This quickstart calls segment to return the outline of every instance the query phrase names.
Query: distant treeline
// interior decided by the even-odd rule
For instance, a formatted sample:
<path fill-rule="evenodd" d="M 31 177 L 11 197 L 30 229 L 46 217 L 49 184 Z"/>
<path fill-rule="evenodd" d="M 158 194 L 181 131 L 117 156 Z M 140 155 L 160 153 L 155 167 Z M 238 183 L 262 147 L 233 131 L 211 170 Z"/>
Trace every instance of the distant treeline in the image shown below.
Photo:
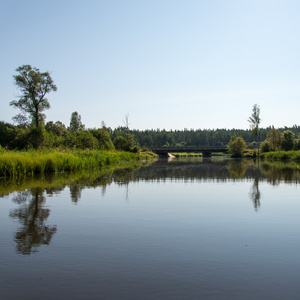
<path fill-rule="evenodd" d="M 236 129 L 199 129 L 167 130 L 161 129 L 140 130 L 130 129 L 127 127 L 119 127 L 114 129 L 107 127 L 103 124 L 101 128 L 85 129 L 84 125 L 71 122 L 68 128 L 61 121 L 54 122 L 50 121 L 44 125 L 37 127 L 31 125 L 27 126 L 14 125 L 6 122 L 0 121 L 0 146 L 9 149 L 23 149 L 44 147 L 49 148 L 63 147 L 68 148 L 110 150 L 116 149 L 136 152 L 141 148 L 146 148 L 151 149 L 155 147 L 172 146 L 226 146 L 234 135 L 242 137 L 249 146 L 255 139 L 253 132 L 249 128 L 248 130 Z M 267 134 L 273 127 L 261 128 L 259 132 L 259 141 L 262 142 L 267 138 Z M 277 128 L 282 132 L 290 129 L 298 138 L 300 131 L 300 126 L 295 125 L 291 127 Z"/>
<path fill-rule="evenodd" d="M 133 134 L 136 140 L 141 147 L 148 147 L 146 148 L 169 146 L 226 146 L 229 142 L 231 137 L 235 135 L 243 138 L 248 145 L 252 143 L 255 139 L 252 130 L 232 129 L 200 129 L 168 130 L 153 129 L 151 130 L 129 130 L 130 133 Z M 295 125 L 292 127 L 277 128 L 282 132 L 290 130 L 298 137 L 300 130 L 300 126 Z M 265 128 L 261 128 L 259 132 L 259 141 L 263 141 L 266 139 L 268 132 L 274 127 L 269 127 Z M 114 130 L 110 130 L 111 135 L 113 138 L 118 135 L 123 131 L 127 129 L 123 127 L 119 127 Z"/>

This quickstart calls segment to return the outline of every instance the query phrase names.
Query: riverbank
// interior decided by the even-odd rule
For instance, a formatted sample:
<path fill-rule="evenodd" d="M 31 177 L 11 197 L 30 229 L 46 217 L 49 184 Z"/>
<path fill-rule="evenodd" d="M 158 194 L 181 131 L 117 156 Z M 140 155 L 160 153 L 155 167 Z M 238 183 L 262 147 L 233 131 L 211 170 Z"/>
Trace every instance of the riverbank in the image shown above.
<path fill-rule="evenodd" d="M 82 169 L 87 169 L 100 167 L 110 165 L 114 165 L 136 161 L 149 160 L 158 157 L 153 152 L 142 152 L 134 153 L 122 151 L 109 151 L 87 150 L 70 150 L 60 151 L 56 150 L 42 151 L 38 150 L 22 151 L 8 151 L 2 150 L 0 154 L 0 176 L 11 177 L 37 174 L 49 172 L 55 172 L 72 171 Z"/>
<path fill-rule="evenodd" d="M 277 151 L 273 152 L 264 152 L 260 154 L 260 158 L 262 159 L 273 160 L 280 160 L 284 161 L 287 160 L 296 161 L 300 161 L 300 151 Z"/>
<path fill-rule="evenodd" d="M 176 153 L 173 153 L 173 152 L 170 154 L 176 157 L 203 157 L 203 154 L 201 153 L 189 153 L 185 152 L 179 153 L 180 152 Z M 210 155 L 213 156 L 230 156 L 229 154 L 220 152 L 221 153 L 214 152 Z"/>

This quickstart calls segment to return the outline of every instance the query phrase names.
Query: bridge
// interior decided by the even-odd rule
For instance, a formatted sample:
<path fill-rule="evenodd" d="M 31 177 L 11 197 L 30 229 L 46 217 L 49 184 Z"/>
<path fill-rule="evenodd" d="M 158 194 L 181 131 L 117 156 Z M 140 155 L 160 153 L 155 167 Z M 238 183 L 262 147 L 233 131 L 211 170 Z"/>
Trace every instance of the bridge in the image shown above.
<path fill-rule="evenodd" d="M 212 152 L 221 152 L 225 153 L 227 152 L 227 148 L 223 146 L 224 147 L 212 146 L 191 146 L 189 147 L 168 147 L 152 148 L 152 151 L 159 155 L 160 156 L 166 156 L 170 153 L 202 153 L 204 157 L 210 157 Z"/>

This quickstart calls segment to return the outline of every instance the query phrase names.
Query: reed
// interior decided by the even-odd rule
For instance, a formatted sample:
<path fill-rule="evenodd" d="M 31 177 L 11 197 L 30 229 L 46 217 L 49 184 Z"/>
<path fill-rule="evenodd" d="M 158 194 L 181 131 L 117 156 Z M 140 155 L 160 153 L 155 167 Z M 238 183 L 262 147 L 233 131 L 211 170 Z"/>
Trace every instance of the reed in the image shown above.
<path fill-rule="evenodd" d="M 201 157 L 203 156 L 202 153 L 189 153 L 185 152 L 181 153 L 177 152 L 179 153 L 171 153 L 173 156 L 178 157 Z"/>
<path fill-rule="evenodd" d="M 260 154 L 260 158 L 262 159 L 273 160 L 285 160 L 300 161 L 300 151 L 275 151 L 273 152 L 265 152 Z"/>
<path fill-rule="evenodd" d="M 156 156 L 154 154 L 148 153 L 134 153 L 119 151 L 107 151 L 85 150 L 47 151 L 33 150 L 28 151 L 0 151 L 0 176 L 4 176 L 9 177 L 29 175 L 50 172 L 72 171 L 82 169 L 94 168 L 134 161 L 148 160 Z"/>

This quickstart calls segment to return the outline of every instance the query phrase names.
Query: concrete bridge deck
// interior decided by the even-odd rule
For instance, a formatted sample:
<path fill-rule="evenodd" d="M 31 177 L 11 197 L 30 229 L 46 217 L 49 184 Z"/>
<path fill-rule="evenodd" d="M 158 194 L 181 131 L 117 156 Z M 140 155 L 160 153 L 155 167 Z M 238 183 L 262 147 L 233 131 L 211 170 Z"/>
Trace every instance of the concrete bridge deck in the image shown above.
<path fill-rule="evenodd" d="M 210 157 L 212 152 L 221 152 L 226 153 L 228 148 L 224 147 L 220 147 L 214 146 L 216 147 L 210 146 L 192 146 L 188 147 L 164 147 L 154 148 L 151 150 L 159 155 L 164 156 L 168 154 L 169 153 L 201 153 L 206 157 Z"/>

